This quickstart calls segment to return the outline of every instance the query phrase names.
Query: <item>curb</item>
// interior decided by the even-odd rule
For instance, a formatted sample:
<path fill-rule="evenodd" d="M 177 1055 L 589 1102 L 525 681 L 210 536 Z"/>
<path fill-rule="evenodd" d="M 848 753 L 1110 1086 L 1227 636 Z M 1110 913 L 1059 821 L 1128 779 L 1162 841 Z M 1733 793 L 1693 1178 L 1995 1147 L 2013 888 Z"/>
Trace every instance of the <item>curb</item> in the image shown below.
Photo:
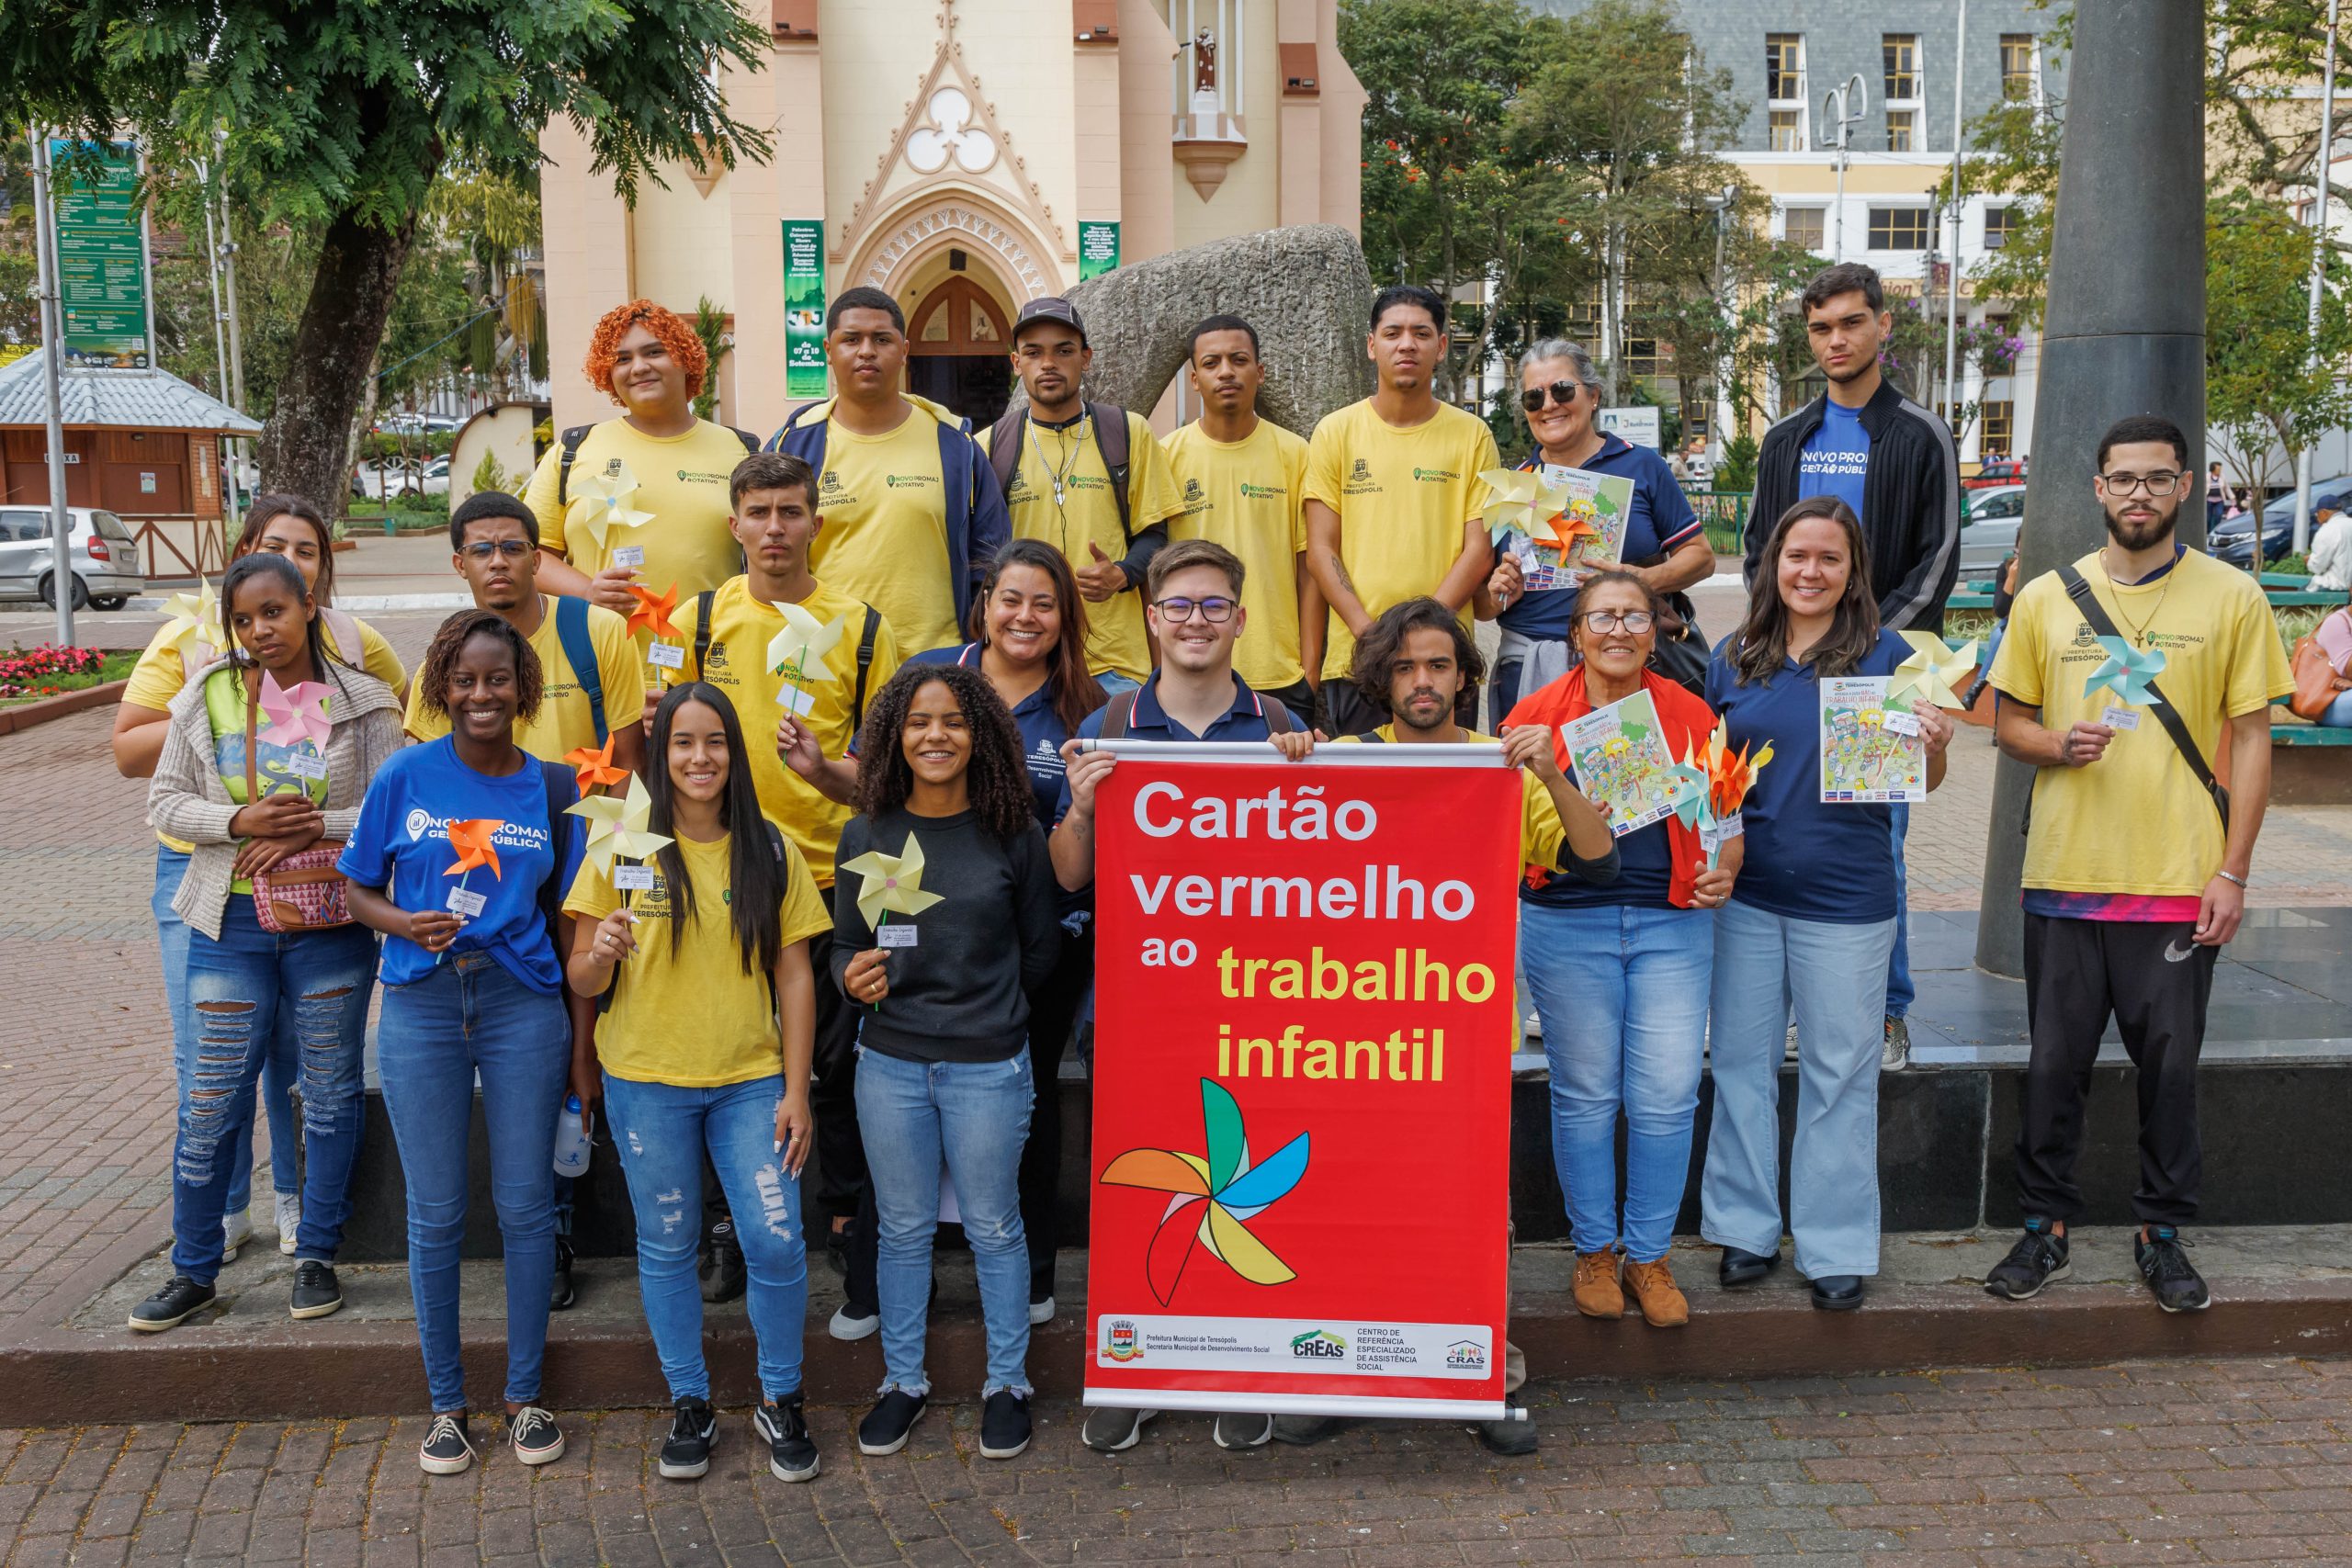
<path fill-rule="evenodd" d="M 0 709 L 0 735 L 9 734 L 94 707 L 111 705 L 119 701 L 128 682 L 127 678 Z"/>

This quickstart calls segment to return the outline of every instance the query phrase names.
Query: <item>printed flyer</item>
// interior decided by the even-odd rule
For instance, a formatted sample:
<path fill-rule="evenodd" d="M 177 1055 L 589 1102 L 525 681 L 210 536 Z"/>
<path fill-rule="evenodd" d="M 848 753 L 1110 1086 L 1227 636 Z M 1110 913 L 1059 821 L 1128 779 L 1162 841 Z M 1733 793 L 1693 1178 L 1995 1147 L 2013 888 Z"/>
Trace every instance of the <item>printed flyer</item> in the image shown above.
<path fill-rule="evenodd" d="M 1666 747 L 1653 699 L 1647 692 L 1641 692 L 1600 708 L 1562 727 L 1575 780 L 1582 793 L 1601 810 L 1615 836 L 1623 836 L 1670 815 L 1674 808 L 1673 761 Z"/>
<path fill-rule="evenodd" d="M 1114 743 L 1121 760 L 1098 795 L 1098 988 L 1085 1402 L 1092 1406 L 1500 1418 L 1507 1272 L 1509 1101 L 1520 784 L 1494 748 L 1443 748 L 1457 758 L 1363 764 L 1158 761 L 1156 745 Z M 1184 746 L 1183 752 L 1266 753 L 1267 749 Z"/>
<path fill-rule="evenodd" d="M 1887 676 L 1824 679 L 1821 682 L 1820 750 L 1822 770 L 1820 800 L 1825 803 L 1920 802 L 1926 800 L 1927 756 L 1917 718 L 1904 703 L 1889 704 L 1886 696 Z"/>
<path fill-rule="evenodd" d="M 1576 587 L 1596 569 L 1620 563 L 1622 544 L 1633 504 L 1634 486 L 1632 479 L 1544 464 L 1538 470 L 1545 494 L 1560 497 L 1562 511 L 1550 525 L 1555 538 L 1539 541 L 1522 534 L 1510 536 L 1510 547 L 1523 573 L 1528 592 Z"/>

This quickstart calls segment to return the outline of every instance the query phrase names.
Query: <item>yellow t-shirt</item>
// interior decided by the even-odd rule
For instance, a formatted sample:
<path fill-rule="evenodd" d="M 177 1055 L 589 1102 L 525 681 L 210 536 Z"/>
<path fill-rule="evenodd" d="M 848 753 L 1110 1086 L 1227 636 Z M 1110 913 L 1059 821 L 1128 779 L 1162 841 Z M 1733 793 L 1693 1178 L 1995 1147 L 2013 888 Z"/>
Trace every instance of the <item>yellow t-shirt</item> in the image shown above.
<path fill-rule="evenodd" d="M 2029 889 L 2198 897 L 2222 860 L 2226 841 L 2218 811 L 2151 710 L 2141 705 L 2139 728 L 2116 732 L 2099 761 L 2080 768 L 2054 766 L 2038 770 L 2022 883 Z M 2120 632 L 2136 646 L 2161 648 L 2167 661 L 2156 680 L 2211 765 L 2226 718 L 2260 711 L 2294 687 L 2268 601 L 2251 576 L 2191 549 L 2167 573 L 2143 584 L 2116 587 L 2096 551 L 2074 563 Z M 2041 708 L 2043 726 L 2063 732 L 2078 721 L 2095 722 L 2120 699 L 2107 687 L 2086 696 L 2083 688 L 2107 656 L 2054 571 L 2029 582 L 2018 596 L 1990 679 L 2014 701 Z"/>
<path fill-rule="evenodd" d="M 165 639 L 175 628 L 168 625 L 159 628 L 135 663 L 119 700 L 124 704 L 166 714 L 193 671 Z M 360 645 L 356 656 L 339 645 L 330 620 L 323 637 L 333 655 L 347 663 L 354 663 L 397 692 L 406 684 L 406 672 L 388 640 L 366 623 L 352 616 Z M 193 853 L 193 846 L 158 832 L 158 841 L 183 853 Z M 211 654 L 197 659 L 194 669 L 212 661 Z"/>
<path fill-rule="evenodd" d="M 1090 544 L 1114 560 L 1123 559 L 1130 547 L 1127 532 L 1123 532 L 1106 464 L 1090 426 L 1081 442 L 1079 424 L 1057 430 L 1031 422 L 1024 426 L 1023 447 L 1005 498 L 1014 538 L 1038 538 L 1059 548 L 1074 569 L 1095 564 Z M 1091 673 L 1114 671 L 1139 682 L 1153 668 L 1140 588 L 1086 606 L 1089 622 L 1088 656 Z M 1129 481 L 1129 532 L 1137 532 L 1177 516 L 1183 509 L 1166 455 L 1143 417 L 1128 412 Z M 1062 475 L 1058 502 L 1055 476 Z M 984 448 L 991 433 L 981 432 Z"/>
<path fill-rule="evenodd" d="M 747 578 L 737 577 L 719 588 L 712 604 L 710 643 L 700 678 L 721 689 L 733 703 L 746 739 L 761 807 L 796 846 L 820 888 L 833 883 L 835 848 L 853 808 L 832 802 L 783 762 L 775 749 L 775 727 L 786 712 L 777 696 L 792 683 L 767 669 L 766 649 L 786 623 L 777 608 L 751 595 Z M 856 731 L 851 711 L 855 694 L 857 649 L 870 608 L 849 595 L 820 583 L 800 604 L 821 622 L 841 618 L 843 632 L 824 659 L 832 678 L 801 684 L 814 705 L 805 718 L 827 759 L 844 758 Z M 887 617 L 876 627 L 865 689 L 868 707 L 902 662 Z M 693 680 L 697 604 L 687 604 L 676 615 L 687 658 L 680 678 Z"/>
<path fill-rule="evenodd" d="M 677 952 L 672 953 L 673 897 L 657 864 L 654 886 L 630 896 L 638 951 L 618 966 L 611 1007 L 596 1025 L 596 1050 L 603 1069 L 624 1079 L 688 1088 L 711 1088 L 749 1081 L 782 1072 L 782 1043 L 769 976 L 746 970 L 729 916 L 731 839 L 700 842 L 682 837 L 675 840 L 694 891 L 694 908 Z M 784 946 L 831 931 L 831 918 L 807 867 L 787 838 L 780 933 Z M 607 875 L 593 863 L 582 863 L 563 907 L 574 916 L 600 921 L 621 903 Z"/>
<path fill-rule="evenodd" d="M 1170 541 L 1203 536 L 1224 546 L 1240 558 L 1246 570 L 1241 599 L 1249 622 L 1235 648 L 1235 667 L 1247 683 L 1261 692 L 1293 686 L 1302 679 L 1296 559 L 1306 548 L 1303 510 L 1308 444 L 1291 432 L 1261 418 L 1250 434 L 1238 443 L 1216 442 L 1194 422 L 1170 436 L 1165 446 L 1185 510 L 1169 525 Z"/>
<path fill-rule="evenodd" d="M 824 582 L 875 607 L 911 653 L 963 641 L 956 621 L 956 589 L 949 558 L 938 422 L 918 407 L 896 430 L 882 435 L 860 435 L 832 422 L 825 434 L 825 468 L 820 477 L 819 505 L 822 525 L 809 553 L 809 570 Z"/>
<path fill-rule="evenodd" d="M 1405 430 L 1385 423 L 1367 399 L 1335 412 L 1318 422 L 1310 442 L 1306 496 L 1329 506 L 1341 519 L 1340 558 L 1363 608 L 1374 617 L 1403 600 L 1433 593 L 1463 552 L 1465 524 L 1484 502 L 1487 487 L 1477 475 L 1501 466 L 1493 435 L 1483 422 L 1459 408 L 1440 402 L 1434 418 Z M 1355 639 L 1338 615 L 1331 615 L 1324 667 L 1325 679 L 1347 678 Z M 1474 622 L 1467 604 L 1459 615 L 1465 629 Z"/>
<path fill-rule="evenodd" d="M 527 642 L 542 666 L 542 701 L 534 721 L 516 720 L 514 732 L 516 743 L 536 758 L 560 763 L 574 750 L 597 746 L 593 710 L 565 649 L 558 625 L 557 599 L 541 594 L 541 620 Z M 646 706 L 645 665 L 621 615 L 594 604 L 586 606 L 588 633 L 601 682 L 607 733 L 641 722 Z M 426 710 L 418 691 L 411 689 L 403 728 L 417 741 L 430 741 L 451 732 L 448 716 Z"/>
<path fill-rule="evenodd" d="M 594 425 L 579 446 L 567 487 L 568 505 L 557 505 L 561 446 L 551 446 L 533 475 L 525 498 L 537 521 L 541 544 L 591 576 L 611 563 L 612 552 L 630 545 L 643 547 L 645 561 L 637 570 L 639 583 L 658 593 L 674 586 L 682 600 L 715 587 L 742 570 L 741 552 L 729 529 L 730 475 L 748 454 L 741 438 L 729 428 L 702 420 L 682 436 L 650 437 L 617 417 Z M 611 526 L 600 551 L 594 535 L 580 525 L 592 502 L 583 498 L 582 483 L 624 463 L 638 483 L 631 509 L 653 514 L 650 521 L 633 527 Z"/>

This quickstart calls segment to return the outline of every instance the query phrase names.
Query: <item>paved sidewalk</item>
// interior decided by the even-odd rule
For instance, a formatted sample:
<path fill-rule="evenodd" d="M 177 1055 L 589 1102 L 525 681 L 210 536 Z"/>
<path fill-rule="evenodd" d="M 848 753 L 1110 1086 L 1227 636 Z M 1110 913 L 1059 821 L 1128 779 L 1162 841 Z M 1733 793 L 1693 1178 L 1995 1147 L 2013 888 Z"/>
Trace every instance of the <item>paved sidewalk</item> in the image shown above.
<path fill-rule="evenodd" d="M 0 1559 L 12 1567 L 139 1562 L 685 1564 L 1103 1563 L 1170 1560 L 1244 1564 L 1437 1565 L 1524 1562 L 1974 1565 L 2334 1562 L 2352 1561 L 2352 1368 L 2338 1362 L 2144 1363 L 2058 1374 L 1999 1371 L 1725 1385 L 1543 1384 L 1532 1389 L 1544 1447 L 1533 1460 L 1493 1460 L 1462 1432 L 1438 1424 L 1361 1425 L 1317 1450 L 1218 1450 L 1202 1417 L 1163 1416 L 1127 1454 L 1097 1456 L 1077 1443 L 1078 1408 L 1047 1403 L 1030 1452 L 1001 1465 L 979 1460 L 971 1406 L 934 1408 L 899 1456 L 860 1459 L 850 1435 L 857 1412 L 833 1406 L 811 1414 L 827 1468 L 808 1486 L 775 1482 L 752 1449 L 743 1411 L 725 1412 L 712 1473 L 697 1485 L 661 1482 L 651 1465 L 668 1419 L 654 1411 L 567 1416 L 568 1455 L 534 1472 L 496 1449 L 468 1476 L 427 1479 L 415 1468 L 418 1420 L 0 1432 Z"/>

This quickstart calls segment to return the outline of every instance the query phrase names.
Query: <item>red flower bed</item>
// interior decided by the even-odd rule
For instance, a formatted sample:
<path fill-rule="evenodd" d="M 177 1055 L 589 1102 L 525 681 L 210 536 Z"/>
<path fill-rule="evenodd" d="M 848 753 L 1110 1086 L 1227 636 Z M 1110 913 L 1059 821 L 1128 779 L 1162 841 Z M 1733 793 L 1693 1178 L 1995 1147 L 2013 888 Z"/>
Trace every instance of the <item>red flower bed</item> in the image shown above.
<path fill-rule="evenodd" d="M 13 699 L 53 694 L 63 689 L 53 683 L 57 676 L 96 674 L 104 668 L 105 655 L 98 649 L 42 645 L 30 650 L 15 649 L 0 660 L 0 699 Z"/>

